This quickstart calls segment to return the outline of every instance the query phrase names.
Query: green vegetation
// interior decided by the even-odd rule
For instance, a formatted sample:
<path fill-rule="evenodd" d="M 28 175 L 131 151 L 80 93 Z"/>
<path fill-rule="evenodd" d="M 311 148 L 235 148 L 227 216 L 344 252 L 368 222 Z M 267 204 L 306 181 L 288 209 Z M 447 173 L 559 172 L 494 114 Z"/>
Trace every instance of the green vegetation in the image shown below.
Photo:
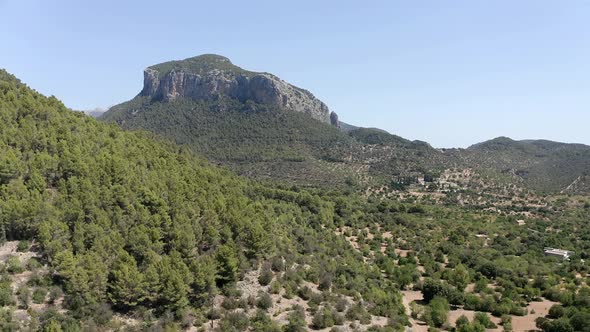
<path fill-rule="evenodd" d="M 413 142 L 398 136 L 390 134 L 387 132 L 379 129 L 371 128 L 358 128 L 347 132 L 350 136 L 356 139 L 360 142 L 367 144 L 378 145 L 409 145 L 413 144 Z"/>
<path fill-rule="evenodd" d="M 444 164 L 443 154 L 424 143 L 411 142 L 380 131 L 384 144 L 370 150 L 365 144 L 376 144 L 363 133 L 376 130 L 357 129 L 348 135 L 329 125 L 313 119 L 305 114 L 249 102 L 244 103 L 228 98 L 211 101 L 176 100 L 171 102 L 155 102 L 140 96 L 128 102 L 112 107 L 101 119 L 108 122 L 115 122 L 127 129 L 140 129 L 154 132 L 230 168 L 240 174 L 274 182 L 331 187 L 348 187 L 356 185 L 361 178 L 364 183 L 389 183 L 392 176 L 418 176 L 440 174 Z M 375 159 L 368 170 L 358 171 L 359 166 L 365 164 L 367 158 Z"/>
<path fill-rule="evenodd" d="M 590 178 L 588 166 L 590 162 L 590 147 L 578 144 L 566 144 L 547 141 L 515 141 L 502 137 L 475 145 L 467 149 L 444 149 L 440 151 L 421 141 L 410 141 L 378 129 L 346 126 L 346 132 L 315 120 L 304 114 L 274 107 L 223 97 L 207 101 L 197 101 L 186 99 L 167 102 L 151 100 L 147 97 L 139 96 L 131 100 L 113 107 L 101 118 L 106 121 L 113 121 L 128 129 L 145 129 L 172 140 L 197 152 L 218 163 L 228 166 L 239 174 L 266 180 L 326 187 L 388 186 L 390 190 L 405 190 L 421 178 L 432 183 L 447 169 L 475 170 L 479 177 L 459 185 L 464 190 L 468 188 L 474 190 L 474 195 L 482 195 L 490 185 L 498 188 L 516 186 L 551 193 L 566 191 L 572 193 L 590 193 Z M 174 68 L 202 74 L 213 68 L 233 73 L 255 75 L 233 65 L 225 58 L 214 55 L 205 55 L 180 61 L 169 62 L 151 67 L 165 74 Z M 425 189 L 431 191 L 442 189 L 432 185 Z"/>
<path fill-rule="evenodd" d="M 434 326 L 444 326 L 447 307 L 445 303 L 468 310 L 478 311 L 475 321 L 462 327 L 460 331 L 477 331 L 495 326 L 486 313 L 502 318 L 502 327 L 508 330 L 512 327 L 510 316 L 524 316 L 531 313 L 526 308 L 529 304 L 544 298 L 562 304 L 552 308 L 542 322 L 544 331 L 552 331 L 552 325 L 565 326 L 571 325 L 575 331 L 580 331 L 578 320 L 583 321 L 587 312 L 590 289 L 587 282 L 590 266 L 587 261 L 590 247 L 590 230 L 586 224 L 590 216 L 590 211 L 584 208 L 584 200 L 572 198 L 568 206 L 553 212 L 540 212 L 540 217 L 527 219 L 526 227 L 517 225 L 517 216 L 504 216 L 476 209 L 431 205 L 413 209 L 409 205 L 392 200 L 378 199 L 369 199 L 368 205 L 349 205 L 347 214 L 359 216 L 354 223 L 344 222 L 344 235 L 352 237 L 366 259 L 375 261 L 390 279 L 395 281 L 400 289 L 411 287 L 421 290 L 425 304 L 423 309 L 414 307 L 415 316 Z M 542 254 L 545 247 L 565 248 L 580 253 L 569 260 L 563 261 Z M 392 245 L 405 251 L 404 255 L 388 248 Z M 420 282 L 415 275 L 419 266 L 422 271 L 418 274 L 425 279 Z"/>
<path fill-rule="evenodd" d="M 531 206 L 503 205 L 500 211 L 466 203 L 459 207 L 459 197 L 473 188 L 451 190 L 440 201 L 357 194 L 354 167 L 376 152 L 367 172 L 375 182 L 395 179 L 404 188 L 421 175 L 427 183 L 441 171 L 440 161 L 455 152 L 439 152 L 420 142 L 410 142 L 377 130 L 355 129 L 348 134 L 297 113 L 223 99 L 210 102 L 176 101 L 172 103 L 152 103 L 140 97 L 117 107 L 104 117 L 134 129 L 141 128 L 160 133 L 180 146 L 145 132 L 128 132 L 67 109 L 56 98 L 39 95 L 4 71 L 0 71 L 0 241 L 11 241 L 19 256 L 5 255 L 0 270 L 0 326 L 5 330 L 27 329 L 49 331 L 107 330 L 117 328 L 119 316 L 135 320 L 145 330 L 174 330 L 212 325 L 221 331 L 301 331 L 353 324 L 370 330 L 397 331 L 409 325 L 399 290 L 421 290 L 424 300 L 411 305 L 412 318 L 423 320 L 434 328 L 449 328 L 448 312 L 460 308 L 477 312 L 472 322 L 462 318 L 456 322 L 458 331 L 480 331 L 495 326 L 489 315 L 510 331 L 513 316 L 526 316 L 531 302 L 547 299 L 559 303 L 535 323 L 544 331 L 586 331 L 590 320 L 590 289 L 588 285 L 590 237 L 588 199 L 569 196 L 539 197 Z M 262 183 L 241 178 L 196 156 L 197 151 L 244 174 L 272 181 Z M 307 305 L 282 308 L 287 323 L 278 327 L 272 310 L 293 298 Z M 563 248 L 577 253 L 564 262 L 542 254 L 545 247 Z M 15 310 L 30 313 L 29 323 L 16 320 Z M 384 326 L 368 328 L 374 318 L 387 322 Z M 325 185 L 318 187 L 300 187 L 296 183 Z M 27 277 L 13 290 L 15 279 Z M 526 225 L 516 223 L 525 217 Z"/>
<path fill-rule="evenodd" d="M 148 67 L 157 71 L 162 75 L 165 75 L 174 70 L 181 70 L 198 74 L 204 74 L 211 70 L 217 69 L 246 76 L 252 76 L 258 74 L 258 73 L 245 70 L 231 63 L 229 59 L 220 55 L 210 54 L 204 54 L 202 55 L 182 60 L 165 62 L 160 64 Z"/>
<path fill-rule="evenodd" d="M 251 175 L 260 179 L 305 184 L 343 185 L 345 179 L 354 175 L 350 170 L 334 171 L 330 163 L 341 163 L 353 141 L 336 128 L 313 119 L 304 114 L 252 103 L 241 103 L 235 100 L 227 99 L 212 101 L 198 101 L 180 100 L 172 102 L 151 102 L 142 97 L 138 97 L 131 101 L 114 107 L 101 118 L 106 121 L 114 121 L 129 129 L 143 129 L 157 133 L 210 158 L 215 161 L 229 166 L 240 174 Z"/>
<path fill-rule="evenodd" d="M 329 294 L 353 296 L 363 301 L 362 310 L 386 317 L 402 325 L 407 323 L 396 284 L 382 275 L 375 264 L 364 262 L 348 243 L 334 232 L 336 224 L 353 217 L 342 211 L 346 196 L 292 188 L 267 187 L 241 179 L 224 170 L 210 166 L 191 152 L 142 133 L 124 132 L 114 125 L 108 125 L 67 109 L 54 97 L 47 98 L 33 91 L 5 72 L 0 72 L 0 221 L 3 236 L 6 240 L 33 241 L 38 244 L 41 262 L 48 265 L 49 271 L 30 265 L 41 273 L 48 273 L 53 278 L 30 277 L 31 286 L 22 286 L 13 299 L 10 289 L 2 286 L 1 298 L 4 304 L 27 308 L 32 302 L 42 302 L 43 288 L 50 289 L 48 304 L 64 306 L 66 313 L 48 309 L 34 322 L 44 330 L 74 330 L 93 325 L 106 326 L 113 321 L 113 312 L 137 316 L 148 327 L 169 327 L 197 323 L 211 307 L 215 296 L 221 294 L 230 299 L 238 294 L 234 286 L 244 273 L 257 268 L 261 264 L 280 274 L 277 284 L 287 298 L 294 295 L 304 282 L 322 283 L 324 290 L 310 298 L 318 307 L 329 308 L 338 298 Z M 217 315 L 221 329 L 242 329 L 250 324 L 267 324 L 263 315 L 252 321 L 242 313 L 225 310 Z M 2 278 L 23 272 L 16 260 L 11 259 Z M 269 294 L 263 293 L 256 303 L 262 309 L 270 307 Z M 296 330 L 300 323 L 293 315 L 291 328 Z M 236 299 L 237 306 L 249 306 Z"/>
<path fill-rule="evenodd" d="M 568 144 L 542 140 L 533 140 L 515 141 L 505 137 L 500 137 L 495 139 L 480 143 L 472 146 L 460 153 L 459 158 L 469 164 L 476 164 L 479 168 L 492 169 L 498 172 L 515 176 L 523 180 L 528 187 L 540 191 L 554 192 L 568 188 L 569 193 L 588 193 L 590 189 L 590 182 L 587 177 L 590 163 L 590 147 L 580 144 Z"/>
<path fill-rule="evenodd" d="M 449 304 L 445 298 L 441 297 L 436 297 L 429 301 L 428 311 L 425 314 L 424 320 L 430 325 L 436 327 L 441 327 L 445 324 L 447 320 L 447 316 L 450 309 Z"/>

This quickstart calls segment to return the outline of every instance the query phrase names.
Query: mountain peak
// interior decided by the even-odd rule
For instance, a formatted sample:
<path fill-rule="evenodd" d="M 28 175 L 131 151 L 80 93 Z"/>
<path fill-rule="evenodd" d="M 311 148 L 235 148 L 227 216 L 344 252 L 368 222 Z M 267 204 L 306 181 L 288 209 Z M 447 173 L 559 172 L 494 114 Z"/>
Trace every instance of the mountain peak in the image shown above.
<path fill-rule="evenodd" d="M 177 99 L 206 100 L 217 100 L 221 98 L 227 98 L 244 102 L 249 101 L 282 109 L 290 110 L 307 114 L 316 120 L 337 125 L 337 118 L 335 114 L 331 116 L 327 106 L 308 91 L 292 85 L 269 73 L 262 73 L 245 70 L 233 64 L 228 58 L 213 54 L 206 54 L 181 60 L 171 61 L 151 66 L 144 70 L 144 86 L 140 95 L 156 101 L 171 101 Z"/>

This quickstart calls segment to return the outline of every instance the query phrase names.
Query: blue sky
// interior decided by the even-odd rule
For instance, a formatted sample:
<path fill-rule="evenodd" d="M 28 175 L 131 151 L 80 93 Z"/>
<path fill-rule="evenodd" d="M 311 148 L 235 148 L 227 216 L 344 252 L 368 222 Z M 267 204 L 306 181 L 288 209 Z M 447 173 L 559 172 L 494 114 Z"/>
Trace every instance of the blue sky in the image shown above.
<path fill-rule="evenodd" d="M 0 0 L 0 28 L 3 32 L 0 50 L 0 65 L 42 93 L 56 96 L 75 109 L 106 107 L 130 99 L 141 90 L 143 69 L 150 65 L 173 59 L 181 59 L 204 53 L 215 53 L 227 56 L 236 64 L 248 69 L 271 72 L 292 83 L 312 91 L 346 122 L 363 126 L 378 127 L 408 138 L 429 141 L 434 147 L 462 147 L 498 136 L 509 136 L 517 139 L 538 138 L 590 144 L 590 1 L 501 0 L 489 1 L 345 1 L 84 1 Z"/>

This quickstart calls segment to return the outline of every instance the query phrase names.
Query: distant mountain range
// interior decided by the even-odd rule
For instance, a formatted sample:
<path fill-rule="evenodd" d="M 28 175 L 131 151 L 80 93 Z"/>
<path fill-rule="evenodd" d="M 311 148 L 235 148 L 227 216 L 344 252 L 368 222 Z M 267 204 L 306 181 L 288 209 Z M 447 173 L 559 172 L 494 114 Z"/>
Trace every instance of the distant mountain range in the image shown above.
<path fill-rule="evenodd" d="M 111 108 L 100 118 L 105 121 L 113 121 L 128 129 L 142 129 L 154 132 L 205 155 L 213 161 L 227 166 L 239 173 L 260 179 L 309 185 L 343 186 L 354 185 L 369 187 L 387 186 L 391 188 L 400 182 L 415 181 L 420 178 L 433 179 L 452 169 L 473 169 L 492 181 L 508 180 L 530 189 L 549 192 L 590 192 L 590 146 L 578 144 L 567 144 L 548 141 L 516 141 L 502 137 L 474 145 L 466 149 L 435 149 L 425 142 L 408 140 L 376 128 L 361 128 L 339 121 L 338 116 L 310 92 L 292 85 L 271 74 L 248 71 L 233 64 L 223 56 L 207 54 L 180 61 L 172 61 L 148 67 L 144 72 L 144 88 L 135 98 Z"/>

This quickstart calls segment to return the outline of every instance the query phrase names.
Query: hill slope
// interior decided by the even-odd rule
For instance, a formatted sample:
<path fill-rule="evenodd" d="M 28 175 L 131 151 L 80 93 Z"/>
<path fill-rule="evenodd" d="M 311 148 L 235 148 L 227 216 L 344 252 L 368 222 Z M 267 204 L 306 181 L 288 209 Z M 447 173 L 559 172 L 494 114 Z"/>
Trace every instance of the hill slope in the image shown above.
<path fill-rule="evenodd" d="M 527 140 L 517 141 L 504 137 L 501 137 L 474 145 L 461 152 L 460 156 L 466 164 L 475 165 L 481 168 L 487 168 L 522 179 L 527 186 L 534 189 L 549 192 L 553 191 L 580 192 L 588 192 L 587 178 L 590 173 L 590 147 L 582 144 L 570 144 L 541 140 Z"/>
<path fill-rule="evenodd" d="M 208 164 L 185 149 L 156 139 L 150 134 L 125 131 L 68 109 L 54 97 L 47 98 L 30 89 L 5 71 L 0 70 L 0 248 L 15 248 L 14 240 L 22 240 L 23 250 L 34 250 L 8 259 L 2 251 L 0 277 L 0 326 L 5 330 L 40 329 L 46 331 L 94 329 L 112 329 L 129 323 L 140 329 L 171 330 L 217 324 L 225 330 L 243 330 L 250 324 L 249 316 L 234 317 L 234 309 L 219 303 L 246 303 L 236 288 L 245 275 L 258 274 L 262 265 L 274 267 L 261 269 L 269 280 L 282 280 L 273 289 L 283 292 L 300 292 L 302 283 L 316 284 L 320 279 L 331 284 L 316 304 L 329 308 L 329 300 L 353 293 L 359 300 L 355 308 L 371 318 L 371 314 L 388 317 L 399 327 L 406 322 L 395 280 L 385 278 L 371 262 L 364 263 L 361 255 L 334 232 L 336 219 L 346 223 L 348 218 L 343 207 L 336 210 L 336 201 L 346 205 L 350 197 L 325 197 L 301 190 L 291 191 L 265 187 L 244 180 Z M 263 311 L 251 319 L 259 329 L 276 331 L 278 325 Z M 284 312 L 299 316 L 297 308 L 285 307 Z M 304 319 L 293 323 L 303 329 L 307 326 Z M 29 301 L 30 293 L 37 294 L 34 306 Z M 50 287 L 52 294 L 47 301 L 43 295 Z"/>

